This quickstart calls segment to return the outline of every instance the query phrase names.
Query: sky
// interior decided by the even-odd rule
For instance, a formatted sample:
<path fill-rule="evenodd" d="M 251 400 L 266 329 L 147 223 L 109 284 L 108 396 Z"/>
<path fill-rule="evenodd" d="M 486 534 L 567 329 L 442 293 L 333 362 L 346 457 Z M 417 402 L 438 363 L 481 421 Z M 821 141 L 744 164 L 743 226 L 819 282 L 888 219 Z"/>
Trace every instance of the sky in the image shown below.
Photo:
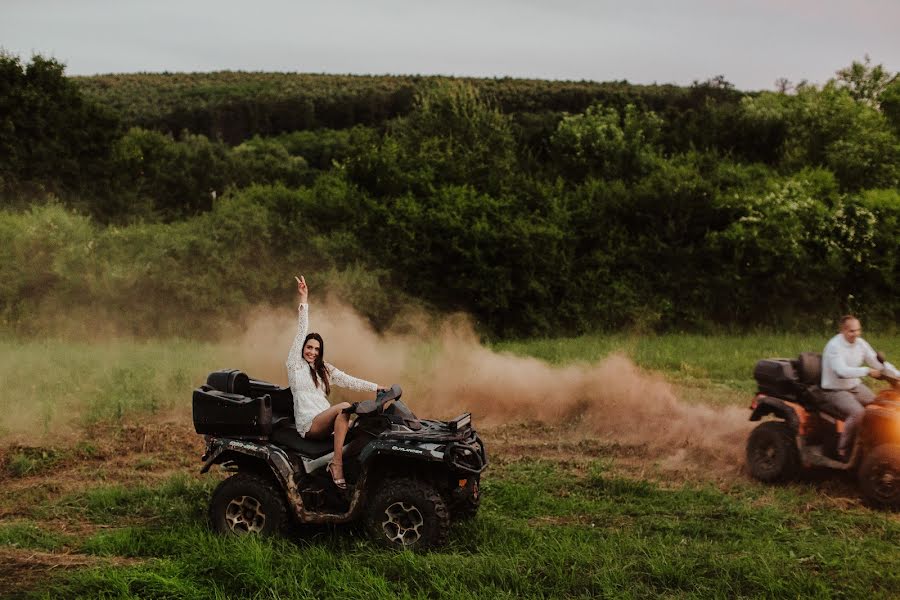
<path fill-rule="evenodd" d="M 429 74 L 500 77 L 688 84 L 721 75 L 741 90 L 773 89 L 777 78 L 824 83 L 839 69 L 867 55 L 893 72 L 900 68 L 900 0 L 455 0 L 451 1 L 411 0 L 0 0 L 0 48 L 26 60 L 35 53 L 54 57 L 67 65 L 68 75 L 137 72 L 186 72 L 226 70 L 372 74 Z"/>

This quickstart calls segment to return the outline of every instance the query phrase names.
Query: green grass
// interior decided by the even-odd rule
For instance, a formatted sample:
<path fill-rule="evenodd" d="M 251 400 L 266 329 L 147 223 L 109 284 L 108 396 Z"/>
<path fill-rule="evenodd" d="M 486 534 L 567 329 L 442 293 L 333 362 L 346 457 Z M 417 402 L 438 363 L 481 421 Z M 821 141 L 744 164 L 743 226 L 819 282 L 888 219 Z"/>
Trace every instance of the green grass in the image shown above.
<path fill-rule="evenodd" d="M 209 497 L 206 486 L 168 482 L 157 491 L 161 505 L 146 501 L 153 491 L 98 490 L 82 507 L 94 519 L 116 521 L 126 512 L 163 510 L 167 517 L 149 523 L 101 531 L 82 542 L 77 550 L 97 556 L 139 558 L 137 565 L 114 567 L 106 566 L 72 573 L 35 592 L 34 597 L 183 598 L 515 598 L 612 597 L 851 597 L 888 598 L 900 595 L 900 573 L 896 568 L 896 546 L 900 540 L 900 524 L 890 515 L 861 508 L 837 509 L 802 484 L 778 489 L 740 483 L 725 491 L 709 486 L 664 486 L 617 477 L 604 462 L 593 462 L 585 475 L 563 469 L 557 462 L 530 461 L 494 468 L 484 480 L 484 505 L 475 520 L 455 525 L 447 549 L 421 554 L 382 551 L 371 545 L 355 527 L 330 528 L 311 534 L 263 540 L 224 538 L 210 533 L 197 510 Z M 117 498 L 116 502 L 98 501 L 100 497 Z"/>
<path fill-rule="evenodd" d="M 2 546 L 50 551 L 58 550 L 67 544 L 72 543 L 73 538 L 58 533 L 46 531 L 33 521 L 27 520 L 18 520 L 13 522 L 0 523 L 0 548 Z"/>
<path fill-rule="evenodd" d="M 105 525 L 123 525 L 139 521 L 150 520 L 161 523 L 200 520 L 206 511 L 205 498 L 209 496 L 218 481 L 213 477 L 205 477 L 200 480 L 178 473 L 159 486 L 151 487 L 144 485 L 123 486 L 118 484 L 96 487 L 65 495 L 55 500 L 40 499 L 29 508 L 28 515 L 35 519 L 61 519 Z"/>
<path fill-rule="evenodd" d="M 60 461 L 65 453 L 55 449 L 39 448 L 23 448 L 13 452 L 9 458 L 6 469 L 12 477 L 22 477 L 37 474 L 43 471 L 50 469 Z"/>
<path fill-rule="evenodd" d="M 429 598 L 724 597 L 900 597 L 900 575 L 896 562 L 900 525 L 897 516 L 851 505 L 848 509 L 818 494 L 813 483 L 770 488 L 742 480 L 725 489 L 699 484 L 654 483 L 617 476 L 613 462 L 596 461 L 576 470 L 564 463 L 533 460 L 493 466 L 484 477 L 484 506 L 475 521 L 455 525 L 447 549 L 425 554 L 385 552 L 368 543 L 357 526 L 304 530 L 288 539 L 242 540 L 213 536 L 205 525 L 205 509 L 216 478 L 177 475 L 160 485 L 100 485 L 58 497 L 41 486 L 23 489 L 30 508 L 15 521 L 0 523 L 0 546 L 49 551 L 71 551 L 135 561 L 59 573 L 30 592 L 37 598 Z M 137 418 L 188 405 L 191 389 L 215 365 L 227 363 L 228 350 L 221 345 L 176 340 L 98 344 L 57 341 L 2 341 L 0 368 L 0 426 L 16 432 L 24 424 L 51 432 L 61 423 L 80 425 Z M 597 336 L 494 344 L 494 350 L 538 357 L 553 364 L 592 363 L 616 351 L 680 384 L 741 392 L 752 389 L 752 366 L 760 356 L 789 356 L 822 346 L 825 340 L 812 336 L 761 334 L 757 336 Z M 8 455 L 2 471 L 12 478 L 40 474 L 68 460 L 93 456 L 98 449 L 89 441 L 65 450 L 15 448 Z M 50 522 L 77 522 L 97 531 L 85 539 L 53 532 Z M 867 337 L 890 356 L 900 357 L 900 339 Z M 137 471 L 154 470 L 153 457 L 137 460 Z"/>
<path fill-rule="evenodd" d="M 0 397 L 0 433 L 25 432 L 46 435 L 64 426 L 87 426 L 100 422 L 118 421 L 131 417 L 156 414 L 190 403 L 191 388 L 204 380 L 212 364 L 219 365 L 224 362 L 227 350 L 217 345 L 185 340 L 83 342 L 52 339 L 36 340 L 0 339 L 0 387 L 4 392 Z"/>

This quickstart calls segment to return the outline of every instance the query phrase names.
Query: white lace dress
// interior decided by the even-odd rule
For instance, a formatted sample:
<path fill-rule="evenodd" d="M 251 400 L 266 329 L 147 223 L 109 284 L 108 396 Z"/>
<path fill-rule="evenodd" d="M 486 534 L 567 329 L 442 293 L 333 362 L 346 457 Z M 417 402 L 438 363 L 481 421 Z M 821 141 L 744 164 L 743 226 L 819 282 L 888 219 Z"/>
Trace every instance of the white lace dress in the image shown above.
<path fill-rule="evenodd" d="M 323 383 L 319 377 L 317 386 L 313 381 L 309 366 L 303 356 L 303 346 L 308 330 L 308 304 L 300 304 L 298 308 L 298 330 L 286 362 L 289 385 L 292 391 L 297 432 L 304 437 L 309 430 L 315 417 L 331 406 L 326 397 Z M 350 389 L 356 391 L 377 392 L 377 384 L 353 377 L 326 363 L 331 385 Z"/>

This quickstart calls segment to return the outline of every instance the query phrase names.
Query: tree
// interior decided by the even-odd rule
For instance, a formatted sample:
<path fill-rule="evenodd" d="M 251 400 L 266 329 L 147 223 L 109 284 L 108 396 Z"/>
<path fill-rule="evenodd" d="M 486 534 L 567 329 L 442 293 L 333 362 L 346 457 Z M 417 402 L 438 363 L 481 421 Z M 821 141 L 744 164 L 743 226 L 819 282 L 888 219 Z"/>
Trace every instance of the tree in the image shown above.
<path fill-rule="evenodd" d="M 879 108 L 882 94 L 893 81 L 897 80 L 897 75 L 893 75 L 880 64 L 871 67 L 871 61 L 869 56 L 865 55 L 864 62 L 855 61 L 848 67 L 837 71 L 837 80 L 838 86 L 849 90 L 852 97 L 858 101 L 874 108 Z"/>
<path fill-rule="evenodd" d="M 65 198 L 84 196 L 106 195 L 109 191 L 105 187 L 114 142 L 119 133 L 118 120 L 108 111 L 85 100 L 76 84 L 64 76 L 64 64 L 36 55 L 27 66 L 16 56 L 0 53 L 0 193 L 9 196 L 33 189 L 50 191 Z"/>
<path fill-rule="evenodd" d="M 634 179 L 646 174 L 659 154 L 657 142 L 662 121 L 652 112 L 640 113 L 635 106 L 630 104 L 626 107 L 624 117 L 620 117 L 617 110 L 595 103 L 582 114 L 567 116 L 561 121 L 551 139 L 551 147 L 564 172 L 571 177 L 579 180 L 591 176 L 607 179 Z"/>
<path fill-rule="evenodd" d="M 416 95 L 415 108 L 408 116 L 393 123 L 380 145 L 366 149 L 351 160 L 350 170 L 355 179 L 368 189 L 380 195 L 397 195 L 412 191 L 426 195 L 442 185 L 469 185 L 479 190 L 497 193 L 503 190 L 516 165 L 515 140 L 510 119 L 486 101 L 472 85 L 456 81 L 442 81 L 423 89 Z"/>

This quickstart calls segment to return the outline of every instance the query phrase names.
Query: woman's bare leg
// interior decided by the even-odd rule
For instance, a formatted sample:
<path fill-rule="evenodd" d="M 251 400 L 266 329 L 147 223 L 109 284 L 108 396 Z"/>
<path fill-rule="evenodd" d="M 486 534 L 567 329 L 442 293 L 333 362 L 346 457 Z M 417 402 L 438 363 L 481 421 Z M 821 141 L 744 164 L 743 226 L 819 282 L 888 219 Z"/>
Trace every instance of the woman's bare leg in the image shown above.
<path fill-rule="evenodd" d="M 332 470 L 336 479 L 343 478 L 342 459 L 342 452 L 344 443 L 349 426 L 349 415 L 343 413 L 344 408 L 350 407 L 350 403 L 340 403 L 329 408 L 316 416 L 313 421 L 310 430 L 306 433 L 306 437 L 316 439 L 322 439 L 334 432 L 334 453 Z"/>

